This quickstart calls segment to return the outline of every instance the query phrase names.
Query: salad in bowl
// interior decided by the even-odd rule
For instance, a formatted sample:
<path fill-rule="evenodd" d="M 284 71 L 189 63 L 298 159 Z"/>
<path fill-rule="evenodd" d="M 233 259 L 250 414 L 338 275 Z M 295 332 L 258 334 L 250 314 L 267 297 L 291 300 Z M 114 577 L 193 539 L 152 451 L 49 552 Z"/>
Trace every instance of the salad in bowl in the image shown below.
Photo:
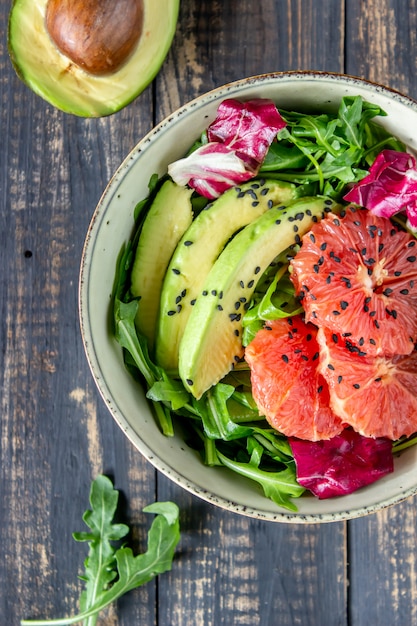
<path fill-rule="evenodd" d="M 365 514 L 414 494 L 413 470 L 417 427 L 417 251 L 417 168 L 403 113 L 417 117 L 417 105 L 403 96 L 354 78 L 316 73 L 289 73 L 248 79 L 213 92 L 193 102 L 145 138 L 135 156 L 123 163 L 104 195 L 87 238 L 80 283 L 81 323 L 91 368 L 109 408 L 135 444 L 156 467 L 188 489 L 210 501 L 245 514 L 280 521 L 327 521 Z M 114 282 L 111 289 L 111 328 L 106 324 L 105 347 L 99 342 L 93 318 L 101 298 L 93 297 L 103 260 L 109 273 L 112 256 Z M 185 117 L 194 129 L 176 145 Z M 134 169 L 140 161 L 142 193 L 135 189 Z M 148 152 L 146 173 L 142 153 Z"/>

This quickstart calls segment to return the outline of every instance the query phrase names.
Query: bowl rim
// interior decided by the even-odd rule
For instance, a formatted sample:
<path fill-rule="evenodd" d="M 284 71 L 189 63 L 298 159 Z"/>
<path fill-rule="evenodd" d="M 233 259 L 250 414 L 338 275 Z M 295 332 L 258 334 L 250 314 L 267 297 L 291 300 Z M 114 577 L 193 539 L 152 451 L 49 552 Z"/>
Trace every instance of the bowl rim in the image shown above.
<path fill-rule="evenodd" d="M 138 154 L 159 135 L 161 129 L 175 123 L 175 120 L 189 110 L 216 99 L 222 94 L 226 97 L 230 91 L 234 91 L 244 85 L 255 85 L 267 82 L 291 79 L 302 81 L 306 79 L 313 80 L 327 79 L 351 85 L 358 84 L 390 96 L 417 111 L 417 101 L 395 89 L 370 80 L 347 74 L 317 70 L 292 70 L 259 74 L 236 80 L 214 88 L 194 98 L 165 117 L 141 138 L 121 162 L 106 185 L 92 215 L 85 238 L 81 253 L 78 287 L 78 312 L 82 341 L 88 365 L 97 388 L 106 406 L 113 418 L 133 445 L 152 466 L 179 486 L 201 499 L 222 509 L 256 519 L 275 522 L 298 523 L 317 523 L 349 520 L 371 514 L 403 501 L 417 494 L 417 484 L 383 501 L 367 506 L 350 507 L 336 512 L 316 513 L 309 514 L 296 512 L 288 512 L 277 508 L 276 512 L 245 506 L 201 488 L 187 476 L 158 457 L 157 453 L 135 432 L 113 401 L 111 392 L 101 375 L 101 368 L 92 341 L 91 325 L 87 312 L 88 285 L 89 261 L 89 249 L 94 246 L 95 237 L 106 210 L 107 202 L 112 190 L 117 184 L 120 173 L 128 171 Z"/>

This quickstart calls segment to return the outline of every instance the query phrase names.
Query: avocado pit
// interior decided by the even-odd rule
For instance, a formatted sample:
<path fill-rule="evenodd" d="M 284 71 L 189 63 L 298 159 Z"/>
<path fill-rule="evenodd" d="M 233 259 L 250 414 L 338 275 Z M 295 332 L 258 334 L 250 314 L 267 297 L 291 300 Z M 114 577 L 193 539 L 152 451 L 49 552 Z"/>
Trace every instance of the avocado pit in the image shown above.
<path fill-rule="evenodd" d="M 143 30 L 143 0 L 80 0 L 48 0 L 46 8 L 45 21 L 47 31 L 50 37 L 59 50 L 71 61 L 90 74 L 100 76 L 114 73 L 126 63 L 138 44 Z"/>

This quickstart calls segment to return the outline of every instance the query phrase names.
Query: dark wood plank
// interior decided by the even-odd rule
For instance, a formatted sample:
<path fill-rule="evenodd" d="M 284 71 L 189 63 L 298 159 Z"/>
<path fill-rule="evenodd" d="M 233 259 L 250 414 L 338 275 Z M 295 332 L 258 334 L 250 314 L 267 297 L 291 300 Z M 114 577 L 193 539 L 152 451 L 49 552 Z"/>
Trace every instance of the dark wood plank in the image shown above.
<path fill-rule="evenodd" d="M 350 583 L 349 600 L 352 625 L 373 624 L 390 624 L 394 626 L 415 623 L 417 618 L 415 599 L 417 560 L 415 548 L 415 531 L 417 523 L 416 502 L 415 498 L 372 516 L 349 522 L 349 573 Z M 357 0 L 347 3 L 346 58 L 346 71 L 399 90 L 415 98 L 417 94 L 417 64 L 415 52 L 416 3 L 405 1 L 371 0 L 365 3 Z"/>
<path fill-rule="evenodd" d="M 2 565 L 0 569 L 0 612 L 2 624 L 18 624 L 20 618 L 31 616 L 53 617 L 75 612 L 82 584 L 78 579 L 87 548 L 72 541 L 71 532 L 85 529 L 81 517 L 88 504 L 90 481 L 101 471 L 113 476 L 117 487 L 125 494 L 127 518 L 132 522 L 136 544 L 144 548 L 142 532 L 150 520 L 140 513 L 143 506 L 155 499 L 154 469 L 142 459 L 113 421 L 97 392 L 85 359 L 78 322 L 77 284 L 82 245 L 93 210 L 108 180 L 121 160 L 153 123 L 152 90 L 147 91 L 136 105 L 114 117 L 101 120 L 80 120 L 54 110 L 23 86 L 12 71 L 3 46 L 1 67 L 3 140 L 1 154 L 1 319 L 0 323 L 2 411 L 1 418 L 1 496 L 0 539 L 2 547 Z M 124 609 L 119 620 L 112 608 L 113 624 L 155 623 L 155 585 L 151 584 Z M 3 2 L 1 9 L 4 18 L 7 7 Z"/>

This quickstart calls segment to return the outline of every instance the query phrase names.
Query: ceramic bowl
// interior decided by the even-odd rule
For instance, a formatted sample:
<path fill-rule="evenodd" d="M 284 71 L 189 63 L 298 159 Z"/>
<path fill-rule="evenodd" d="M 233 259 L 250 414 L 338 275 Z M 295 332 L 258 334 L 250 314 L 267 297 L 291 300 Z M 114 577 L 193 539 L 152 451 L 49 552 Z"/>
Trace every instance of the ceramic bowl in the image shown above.
<path fill-rule="evenodd" d="M 81 329 L 88 361 L 99 391 L 115 420 L 140 453 L 158 470 L 182 487 L 208 502 L 233 512 L 264 520 L 295 523 L 316 523 L 360 517 L 398 502 L 417 493 L 417 446 L 409 449 L 395 460 L 395 472 L 349 496 L 322 500 L 305 495 L 296 501 L 298 512 L 291 513 L 264 497 L 257 485 L 223 468 L 210 468 L 203 465 L 198 455 L 186 445 L 179 434 L 170 439 L 162 435 L 146 400 L 144 391 L 125 369 L 120 348 L 112 336 L 110 325 L 110 304 L 117 259 L 122 246 L 131 237 L 133 226 L 133 211 L 136 203 L 147 195 L 147 185 L 152 173 L 164 174 L 169 163 L 181 157 L 214 117 L 219 103 L 229 97 L 248 99 L 257 97 L 272 98 L 282 109 L 318 112 L 337 108 L 342 96 L 359 95 L 383 108 L 388 115 L 379 121 L 413 149 L 417 149 L 417 102 L 388 88 L 348 76 L 317 72 L 290 72 L 256 76 L 228 84 L 199 97 L 176 111 L 143 138 L 121 164 L 106 188 L 93 216 L 86 238 L 81 264 L 79 296 Z"/>

